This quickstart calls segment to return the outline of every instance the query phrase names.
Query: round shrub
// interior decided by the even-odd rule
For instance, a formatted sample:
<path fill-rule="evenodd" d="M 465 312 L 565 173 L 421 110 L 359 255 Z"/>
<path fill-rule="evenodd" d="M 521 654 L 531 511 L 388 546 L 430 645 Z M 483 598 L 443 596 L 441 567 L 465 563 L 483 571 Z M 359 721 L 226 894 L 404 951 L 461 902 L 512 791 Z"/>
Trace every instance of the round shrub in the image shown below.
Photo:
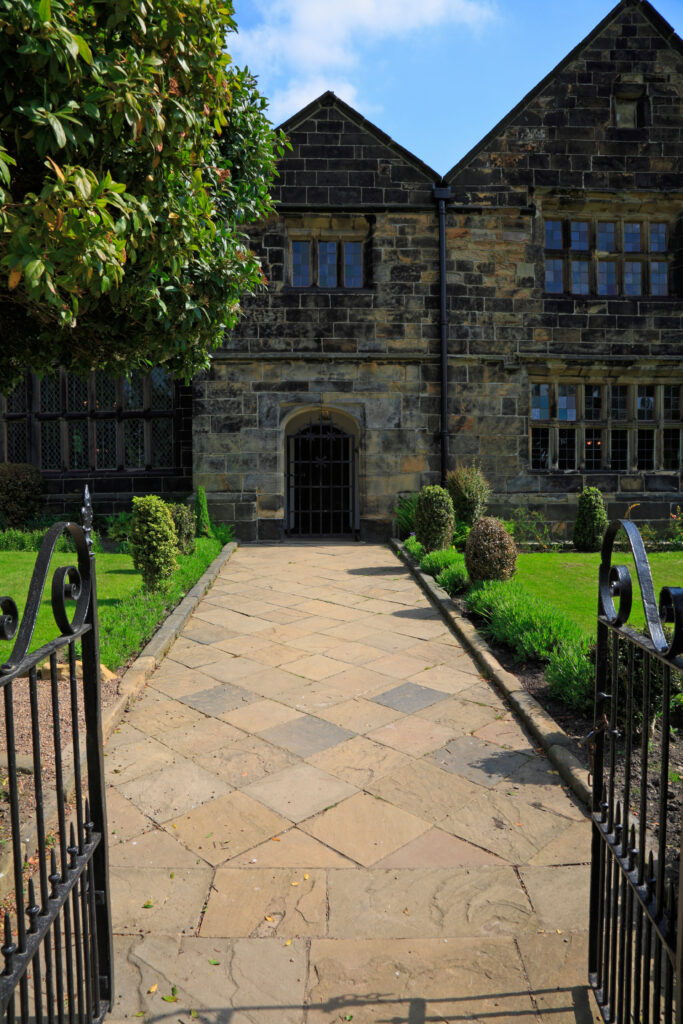
<path fill-rule="evenodd" d="M 453 503 L 456 520 L 471 527 L 484 515 L 491 493 L 491 489 L 480 467 L 474 462 L 468 466 L 462 466 L 447 474 L 446 485 Z"/>
<path fill-rule="evenodd" d="M 472 582 L 491 580 L 505 581 L 511 578 L 516 569 L 517 549 L 514 541 L 500 520 L 492 517 L 482 517 L 474 525 L 469 535 L 465 550 L 465 562 L 469 576 Z"/>
<path fill-rule="evenodd" d="M 454 514 L 452 501 L 447 491 L 439 486 L 426 486 L 420 492 L 416 503 L 415 516 L 415 536 L 418 542 L 428 551 L 444 548 L 450 546 L 454 523 Z"/>
<path fill-rule="evenodd" d="M 31 464 L 19 463 L 0 463 L 0 527 L 27 528 L 40 512 L 43 504 L 43 481 L 39 470 Z"/>
<path fill-rule="evenodd" d="M 176 533 L 170 508 L 160 497 L 152 495 L 141 497 L 134 497 L 132 522 L 129 534 L 129 549 L 135 567 L 142 576 L 145 590 L 161 590 L 170 579 L 177 567 L 178 546 Z"/>
<path fill-rule="evenodd" d="M 579 498 L 573 533 L 573 542 L 576 549 L 582 552 L 596 552 L 600 550 L 603 536 L 608 525 L 608 518 L 601 492 L 595 487 L 589 487 L 584 489 Z"/>

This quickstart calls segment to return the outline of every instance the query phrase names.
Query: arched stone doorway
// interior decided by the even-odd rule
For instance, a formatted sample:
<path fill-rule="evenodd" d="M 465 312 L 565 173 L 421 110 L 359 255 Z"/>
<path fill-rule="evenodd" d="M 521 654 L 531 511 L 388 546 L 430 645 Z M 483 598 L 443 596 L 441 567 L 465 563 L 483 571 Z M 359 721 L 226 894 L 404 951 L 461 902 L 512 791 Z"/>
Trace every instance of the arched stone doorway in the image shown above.
<path fill-rule="evenodd" d="M 285 531 L 288 536 L 357 536 L 359 525 L 357 425 L 347 414 L 318 407 L 298 413 L 290 419 L 285 432 L 286 458 L 285 497 Z"/>

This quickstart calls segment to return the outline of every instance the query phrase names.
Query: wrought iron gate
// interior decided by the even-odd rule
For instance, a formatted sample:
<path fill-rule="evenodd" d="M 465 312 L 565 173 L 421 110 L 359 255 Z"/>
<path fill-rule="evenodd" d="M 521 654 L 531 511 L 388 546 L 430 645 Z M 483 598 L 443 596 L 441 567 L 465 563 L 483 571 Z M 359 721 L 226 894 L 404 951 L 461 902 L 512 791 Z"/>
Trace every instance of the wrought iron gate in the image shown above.
<path fill-rule="evenodd" d="M 356 457 L 354 438 L 337 427 L 332 422 L 321 417 L 318 421 L 311 420 L 301 431 L 287 438 L 287 464 L 286 493 L 287 497 L 286 530 L 288 534 L 307 536 L 339 536 L 353 534 L 357 528 Z"/>
<path fill-rule="evenodd" d="M 599 582 L 599 604 L 596 661 L 595 724 L 592 736 L 593 809 L 589 952 L 589 977 L 605 1022 L 682 1021 L 681 972 L 683 931 L 678 896 L 681 851 L 677 844 L 672 858 L 667 839 L 671 797 L 669 751 L 672 674 L 683 667 L 683 589 L 663 587 L 657 605 L 649 564 L 640 534 L 632 522 L 620 519 L 609 526 L 603 542 Z M 627 625 L 632 605 L 632 583 L 628 566 L 611 564 L 614 540 L 621 527 L 625 531 L 634 560 L 641 593 L 647 633 L 643 634 Z"/>
<path fill-rule="evenodd" d="M 16 640 L 9 659 L 0 666 L 0 687 L 3 692 L 7 779 L 3 782 L 7 795 L 13 886 L 5 897 L 4 928 L 0 938 L 4 969 L 0 974 L 0 1021 L 9 1024 L 34 1022 L 93 1024 L 103 1019 L 113 999 L 112 943 L 109 902 L 99 670 L 99 649 L 95 568 L 91 535 L 93 512 L 86 487 L 82 516 L 83 525 L 61 522 L 48 529 L 36 561 L 20 626 L 16 603 L 9 597 L 0 597 L 0 640 Z M 74 540 L 78 564 L 54 570 L 51 587 L 52 611 L 61 636 L 29 654 L 29 650 L 52 557 L 60 537 L 66 533 Z M 17 748 L 20 739 L 28 739 L 32 769 L 28 775 Z M 82 685 L 77 672 L 76 643 L 81 644 Z M 49 672 L 38 678 L 40 664 L 49 660 Z M 76 601 L 70 621 L 66 601 Z M 85 725 L 85 752 L 80 732 Z"/>

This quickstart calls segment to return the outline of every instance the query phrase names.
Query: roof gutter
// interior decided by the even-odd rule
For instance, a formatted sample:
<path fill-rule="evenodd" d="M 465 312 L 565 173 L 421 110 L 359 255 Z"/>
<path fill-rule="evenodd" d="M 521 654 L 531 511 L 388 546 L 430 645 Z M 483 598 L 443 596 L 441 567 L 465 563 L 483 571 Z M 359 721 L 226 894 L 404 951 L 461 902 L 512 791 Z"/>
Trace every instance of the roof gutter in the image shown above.
<path fill-rule="evenodd" d="M 446 204 L 452 194 L 449 186 L 435 186 L 433 190 L 434 198 L 438 206 L 439 228 L 440 311 L 440 356 L 441 378 L 441 423 L 439 435 L 440 439 L 441 473 L 441 486 L 445 488 L 449 459 L 448 402 L 448 335 L 446 257 Z"/>

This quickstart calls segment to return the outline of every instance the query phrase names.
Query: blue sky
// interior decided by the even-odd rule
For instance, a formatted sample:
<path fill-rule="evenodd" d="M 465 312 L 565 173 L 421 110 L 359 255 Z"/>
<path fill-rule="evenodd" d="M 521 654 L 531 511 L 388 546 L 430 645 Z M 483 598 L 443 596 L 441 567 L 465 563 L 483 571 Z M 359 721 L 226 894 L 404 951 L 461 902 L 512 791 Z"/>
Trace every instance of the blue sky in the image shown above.
<path fill-rule="evenodd" d="M 238 66 L 248 65 L 259 78 L 261 90 L 270 100 L 271 118 L 277 125 L 329 88 L 438 172 L 444 173 L 459 159 L 544 76 L 615 6 L 613 0 L 234 0 L 239 34 L 228 39 L 228 48 Z M 654 6 L 683 37 L 683 0 L 658 0 Z"/>

